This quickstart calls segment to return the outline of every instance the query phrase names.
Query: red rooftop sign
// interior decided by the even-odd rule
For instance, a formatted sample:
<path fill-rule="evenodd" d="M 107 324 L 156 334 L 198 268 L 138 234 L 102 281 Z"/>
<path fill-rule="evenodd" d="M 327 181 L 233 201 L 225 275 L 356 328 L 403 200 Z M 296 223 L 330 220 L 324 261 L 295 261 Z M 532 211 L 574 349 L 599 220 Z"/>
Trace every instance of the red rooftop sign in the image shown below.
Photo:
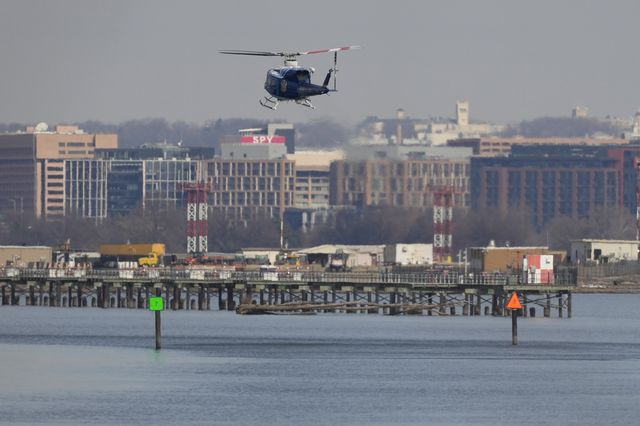
<path fill-rule="evenodd" d="M 262 135 L 255 135 L 251 136 L 241 136 L 241 143 L 245 144 L 285 144 L 285 137 L 276 135 L 272 136 Z"/>

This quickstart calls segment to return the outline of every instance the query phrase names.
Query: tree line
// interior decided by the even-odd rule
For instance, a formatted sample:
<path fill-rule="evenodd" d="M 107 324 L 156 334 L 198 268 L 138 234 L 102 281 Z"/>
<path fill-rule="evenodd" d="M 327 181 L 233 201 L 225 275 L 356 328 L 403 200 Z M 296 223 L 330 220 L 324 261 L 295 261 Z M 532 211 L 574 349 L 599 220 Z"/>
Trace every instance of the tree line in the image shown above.
<path fill-rule="evenodd" d="M 227 135 L 237 135 L 239 129 L 248 128 L 262 128 L 267 126 L 267 121 L 248 118 L 213 119 L 200 123 L 181 121 L 170 122 L 162 118 L 142 119 L 130 120 L 117 124 L 106 123 L 94 120 L 72 123 L 88 133 L 117 133 L 120 148 L 134 148 L 144 144 L 166 142 L 170 144 L 176 144 L 180 141 L 184 146 L 197 147 L 214 147 L 218 153 L 220 137 Z M 323 118 L 301 123 L 296 123 L 296 146 L 320 149 L 328 149 L 347 144 L 351 138 L 353 131 L 351 127 L 327 118 Z M 15 132 L 26 128 L 28 124 L 20 123 L 0 123 L 0 132 Z"/>
<path fill-rule="evenodd" d="M 248 118 L 209 119 L 202 123 L 179 121 L 170 122 L 162 117 L 130 120 L 115 124 L 92 120 L 73 123 L 88 133 L 118 133 L 120 148 L 133 148 L 145 144 L 164 142 L 175 144 L 181 141 L 184 146 L 201 147 L 205 146 L 219 149 L 219 141 L 222 136 L 237 134 L 239 129 L 267 127 L 268 121 Z M 603 134 L 618 137 L 624 129 L 610 121 L 594 118 L 543 117 L 508 126 L 501 134 L 506 137 L 516 136 L 533 137 L 582 137 Z M 388 138 L 395 133 L 397 120 L 368 117 L 354 126 L 348 125 L 329 118 L 321 118 L 301 123 L 296 123 L 296 146 L 318 149 L 329 149 L 346 145 L 355 135 L 365 133 L 372 122 L 381 121 L 385 123 L 384 130 Z M 27 128 L 25 123 L 0 123 L 0 132 L 13 132 Z M 413 132 L 412 120 L 404 120 L 403 125 L 403 134 L 410 136 Z"/>
<path fill-rule="evenodd" d="M 184 208 L 138 210 L 128 214 L 98 221 L 79 217 L 67 217 L 47 220 L 6 212 L 0 220 L 0 245 L 37 245 L 58 246 L 69 240 L 73 249 L 96 250 L 104 243 L 124 243 L 161 242 L 166 244 L 169 252 L 183 254 L 186 250 L 186 221 Z M 498 246 L 547 246 L 568 251 L 571 239 L 587 238 L 632 240 L 636 238 L 635 218 L 624 208 L 612 208 L 596 211 L 588 218 L 579 219 L 559 217 L 542 226 L 534 226 L 529 215 L 523 211 L 516 211 L 454 209 L 453 234 L 453 253 L 465 248 L 487 246 L 492 239 Z M 285 225 L 285 240 L 288 248 L 299 248 L 325 244 L 359 244 L 431 243 L 433 239 L 432 209 L 408 209 L 396 207 L 371 207 L 360 210 L 342 210 L 335 213 L 326 224 L 318 224 L 313 230 L 306 232 Z M 240 223 L 225 217 L 223 213 L 214 210 L 209 216 L 209 228 L 208 243 L 210 252 L 235 252 L 246 247 L 280 247 L 280 228 L 278 220 L 264 216 Z"/>
<path fill-rule="evenodd" d="M 523 121 L 517 124 L 508 126 L 502 133 L 502 136 L 507 137 L 521 136 L 526 137 L 538 137 L 542 138 L 553 137 L 574 138 L 591 137 L 600 134 L 616 138 L 620 137 L 624 129 L 610 121 L 604 120 L 598 118 L 580 117 L 544 117 L 535 119 Z"/>

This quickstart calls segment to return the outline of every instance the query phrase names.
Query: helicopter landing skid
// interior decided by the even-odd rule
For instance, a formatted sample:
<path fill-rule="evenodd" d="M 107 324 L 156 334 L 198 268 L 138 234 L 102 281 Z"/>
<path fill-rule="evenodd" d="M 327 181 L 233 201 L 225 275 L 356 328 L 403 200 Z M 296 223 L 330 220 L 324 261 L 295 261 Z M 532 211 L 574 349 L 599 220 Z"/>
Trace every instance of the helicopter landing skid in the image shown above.
<path fill-rule="evenodd" d="M 270 97 L 264 97 L 264 102 L 263 100 L 259 100 L 260 105 L 266 108 L 268 108 L 272 110 L 276 110 L 279 103 L 277 99 Z"/>
<path fill-rule="evenodd" d="M 316 109 L 315 108 L 308 98 L 302 98 L 304 99 L 300 99 L 296 100 L 296 103 L 303 106 L 308 107 L 312 109 Z"/>

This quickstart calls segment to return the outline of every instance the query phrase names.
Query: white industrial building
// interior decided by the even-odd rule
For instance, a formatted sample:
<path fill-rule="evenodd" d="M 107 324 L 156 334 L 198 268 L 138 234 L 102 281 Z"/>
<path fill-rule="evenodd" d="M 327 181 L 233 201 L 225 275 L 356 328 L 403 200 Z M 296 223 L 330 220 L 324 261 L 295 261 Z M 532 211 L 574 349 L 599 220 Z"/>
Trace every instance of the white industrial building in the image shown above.
<path fill-rule="evenodd" d="M 342 245 L 327 244 L 300 250 L 299 253 L 307 255 L 310 263 L 316 263 L 324 266 L 328 264 L 332 256 L 340 252 L 346 254 L 346 267 L 350 269 L 362 267 L 370 267 L 379 265 L 383 262 L 384 249 L 384 245 Z"/>
<path fill-rule="evenodd" d="M 588 239 L 581 239 L 579 240 L 572 240 L 570 254 L 572 262 L 577 263 L 593 262 L 604 263 L 614 262 L 624 260 L 638 260 L 638 253 L 639 241 L 633 240 L 610 240 Z"/>
<path fill-rule="evenodd" d="M 384 247 L 384 260 L 386 264 L 405 265 L 416 265 L 433 264 L 433 244 L 389 244 Z"/>

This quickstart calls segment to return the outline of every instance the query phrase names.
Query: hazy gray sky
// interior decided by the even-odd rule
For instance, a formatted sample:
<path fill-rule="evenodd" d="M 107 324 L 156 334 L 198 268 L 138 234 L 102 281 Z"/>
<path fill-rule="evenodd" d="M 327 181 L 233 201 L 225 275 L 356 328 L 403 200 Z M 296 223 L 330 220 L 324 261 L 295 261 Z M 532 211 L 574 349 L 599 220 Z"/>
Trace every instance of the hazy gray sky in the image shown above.
<path fill-rule="evenodd" d="M 298 121 L 328 117 L 353 123 L 369 115 L 390 116 L 401 106 L 411 117 L 452 116 L 456 99 L 470 100 L 472 118 L 493 121 L 515 121 L 547 115 L 568 115 L 575 104 L 588 106 L 592 115 L 631 116 L 640 106 L 639 0 L 569 1 L 554 0 L 518 1 L 398 1 L 202 1 L 130 0 L 118 1 L 60 0 L 54 1 L 2 0 L 0 7 L 0 122 L 70 122 L 91 119 L 113 122 L 136 118 L 159 117 L 199 122 L 213 118 L 244 117 Z M 338 94 L 314 98 L 315 111 L 287 102 L 276 113 L 258 106 L 258 99 L 266 94 L 262 86 L 267 68 L 279 66 L 281 59 L 219 55 L 218 49 L 283 50 L 309 50 L 358 44 L 364 49 L 339 55 Z M 316 67 L 315 79 L 321 80 L 333 61 L 329 54 L 301 57 L 301 64 Z"/>

